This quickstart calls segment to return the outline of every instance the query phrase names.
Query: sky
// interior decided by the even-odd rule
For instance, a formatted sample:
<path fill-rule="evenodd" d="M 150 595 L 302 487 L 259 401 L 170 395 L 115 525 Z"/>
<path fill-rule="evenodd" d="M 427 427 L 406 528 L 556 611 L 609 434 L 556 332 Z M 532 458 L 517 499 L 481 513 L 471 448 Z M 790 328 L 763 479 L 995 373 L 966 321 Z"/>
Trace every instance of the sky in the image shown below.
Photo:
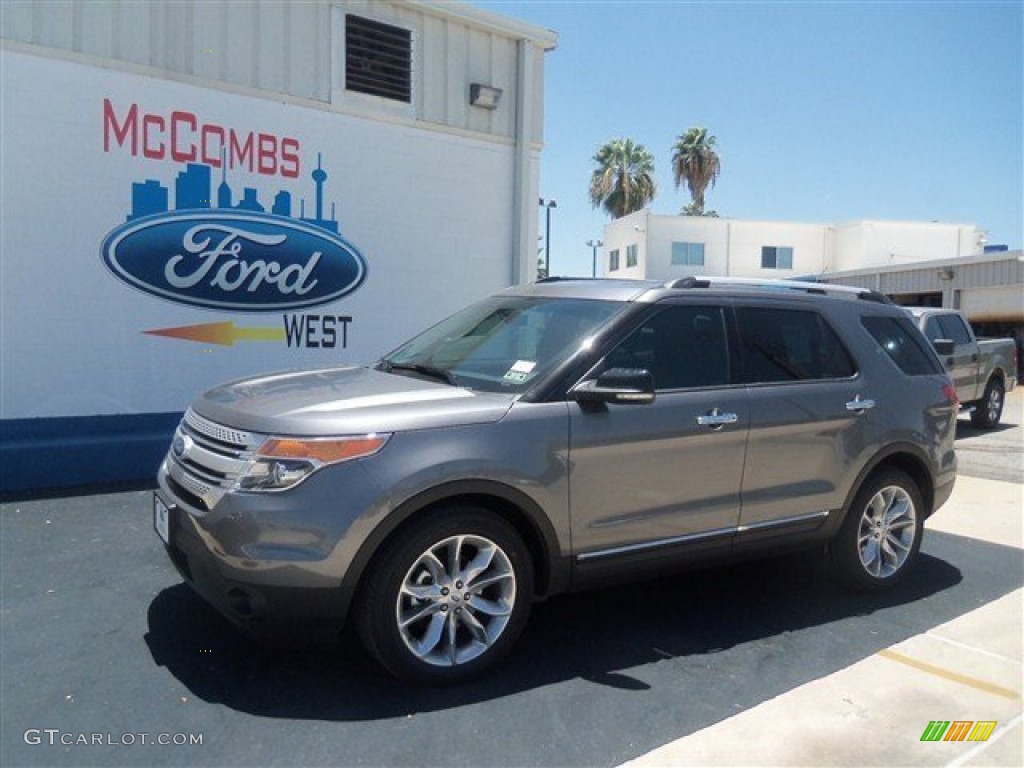
<path fill-rule="evenodd" d="M 588 188 L 596 148 L 612 138 L 627 137 L 645 145 L 654 155 L 658 193 L 650 207 L 657 214 L 676 214 L 690 200 L 687 190 L 674 188 L 670 148 L 689 127 L 704 126 L 715 136 L 722 165 L 717 185 L 706 193 L 706 207 L 731 218 L 826 223 L 871 219 L 978 224 L 990 242 L 1020 249 L 1024 243 L 1024 0 L 948 2 L 602 2 L 597 0 L 513 2 L 474 1 L 473 5 L 558 32 L 558 47 L 545 58 L 545 132 L 539 196 L 558 201 L 551 215 L 551 273 L 589 276 L 593 252 L 586 241 L 601 238 L 609 217 L 589 203 Z"/>

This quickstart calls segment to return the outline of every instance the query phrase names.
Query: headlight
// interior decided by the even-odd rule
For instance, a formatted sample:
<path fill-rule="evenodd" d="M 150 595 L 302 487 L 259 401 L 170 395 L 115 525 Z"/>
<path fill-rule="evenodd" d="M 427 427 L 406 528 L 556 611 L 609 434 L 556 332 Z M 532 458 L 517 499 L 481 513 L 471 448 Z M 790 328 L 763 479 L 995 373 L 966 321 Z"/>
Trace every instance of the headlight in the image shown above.
<path fill-rule="evenodd" d="M 322 467 L 372 455 L 381 450 L 389 438 L 390 434 L 371 434 L 367 435 L 337 439 L 270 437 L 259 447 L 249 464 L 236 483 L 236 489 L 251 491 L 280 491 L 294 486 Z"/>

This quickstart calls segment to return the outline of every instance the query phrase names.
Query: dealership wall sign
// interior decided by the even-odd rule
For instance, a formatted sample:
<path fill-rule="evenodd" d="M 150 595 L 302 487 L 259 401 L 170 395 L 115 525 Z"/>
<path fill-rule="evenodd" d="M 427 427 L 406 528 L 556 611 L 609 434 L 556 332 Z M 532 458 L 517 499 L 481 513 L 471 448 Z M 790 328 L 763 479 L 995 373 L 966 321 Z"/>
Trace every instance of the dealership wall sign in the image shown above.
<path fill-rule="evenodd" d="M 193 112 L 176 109 L 165 115 L 145 112 L 135 102 L 122 109 L 109 99 L 103 99 L 103 151 L 170 162 L 177 170 L 172 189 L 153 178 L 131 182 L 131 209 L 124 222 L 112 228 L 101 244 L 102 261 L 113 275 L 126 284 L 153 297 L 190 307 L 233 312 L 263 313 L 302 309 L 329 304 L 357 290 L 367 277 L 367 264 L 359 252 L 339 234 L 334 204 L 329 217 L 325 213 L 324 193 L 328 175 L 318 154 L 316 168 L 310 173 L 314 195 L 307 215 L 306 199 L 300 198 L 296 213 L 292 189 L 283 186 L 272 194 L 272 200 L 261 200 L 257 187 L 236 188 L 242 174 L 293 180 L 301 177 L 302 148 L 299 139 L 252 131 L 247 132 L 207 122 Z M 322 348 L 347 347 L 351 315 L 285 314 L 277 327 L 239 327 L 229 320 L 142 331 L 150 335 L 227 346 L 240 341 L 284 341 L 289 347 Z"/>

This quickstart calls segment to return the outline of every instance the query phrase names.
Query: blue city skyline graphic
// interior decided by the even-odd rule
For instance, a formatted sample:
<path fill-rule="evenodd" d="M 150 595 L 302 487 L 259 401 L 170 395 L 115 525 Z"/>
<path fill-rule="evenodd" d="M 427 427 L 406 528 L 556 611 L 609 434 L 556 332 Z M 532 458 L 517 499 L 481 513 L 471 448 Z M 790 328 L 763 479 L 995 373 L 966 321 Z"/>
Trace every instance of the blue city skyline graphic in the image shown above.
<path fill-rule="evenodd" d="M 226 157 L 221 164 L 221 181 L 216 190 L 216 205 L 213 205 L 213 166 L 205 163 L 187 163 L 185 169 L 177 174 L 174 183 L 174 208 L 169 207 L 169 188 L 154 178 L 132 183 L 132 210 L 126 218 L 127 222 L 172 211 L 227 210 L 267 213 L 266 207 L 260 202 L 258 190 L 253 187 L 243 186 L 241 196 L 234 204 L 235 194 L 227 179 Z M 322 169 L 322 156 L 317 154 L 317 167 L 309 174 L 315 184 L 314 217 L 305 216 L 306 200 L 300 198 L 300 212 L 298 218 L 292 215 L 292 193 L 284 189 L 278 191 L 274 196 L 270 211 L 274 215 L 297 219 L 335 234 L 339 233 L 335 203 L 331 202 L 331 219 L 324 218 L 324 187 L 329 174 Z"/>

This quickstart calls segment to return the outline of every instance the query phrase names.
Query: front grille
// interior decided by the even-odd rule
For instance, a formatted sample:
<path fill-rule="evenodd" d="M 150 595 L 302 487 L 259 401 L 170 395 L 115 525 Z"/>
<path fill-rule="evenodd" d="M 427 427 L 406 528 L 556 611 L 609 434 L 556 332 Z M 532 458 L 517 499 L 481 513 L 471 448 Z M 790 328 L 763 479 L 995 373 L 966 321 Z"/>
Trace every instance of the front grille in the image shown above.
<path fill-rule="evenodd" d="M 252 433 L 237 430 L 217 424 L 198 415 L 193 410 L 189 409 L 184 416 L 184 424 L 196 433 L 224 444 L 229 447 L 245 446 L 251 443 L 253 437 Z"/>
<path fill-rule="evenodd" d="M 170 478 L 187 501 L 204 510 L 212 510 L 225 493 L 234 486 L 238 478 L 247 467 L 254 452 L 266 437 L 218 424 L 200 416 L 190 409 L 176 430 L 171 450 L 168 455 L 167 470 Z"/>

